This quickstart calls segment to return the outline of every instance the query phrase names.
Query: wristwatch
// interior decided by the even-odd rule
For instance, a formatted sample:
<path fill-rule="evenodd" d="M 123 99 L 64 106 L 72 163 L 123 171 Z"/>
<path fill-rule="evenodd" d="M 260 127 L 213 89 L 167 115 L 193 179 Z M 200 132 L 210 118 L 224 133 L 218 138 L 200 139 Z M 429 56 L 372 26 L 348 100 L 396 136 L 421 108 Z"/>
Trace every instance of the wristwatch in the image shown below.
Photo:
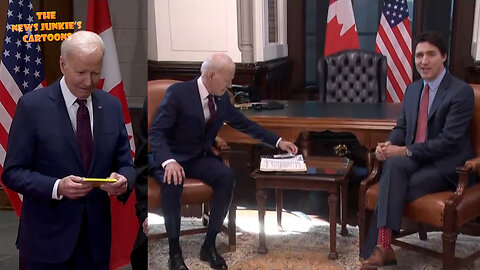
<path fill-rule="evenodd" d="M 412 153 L 407 147 L 406 149 L 406 156 L 410 158 L 412 157 Z"/>

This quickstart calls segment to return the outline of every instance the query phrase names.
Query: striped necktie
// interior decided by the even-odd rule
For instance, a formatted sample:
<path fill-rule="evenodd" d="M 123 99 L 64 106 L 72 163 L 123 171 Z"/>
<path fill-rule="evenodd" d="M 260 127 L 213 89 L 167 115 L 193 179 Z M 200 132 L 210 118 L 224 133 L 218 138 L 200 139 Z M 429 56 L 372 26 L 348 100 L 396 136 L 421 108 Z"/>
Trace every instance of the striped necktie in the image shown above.
<path fill-rule="evenodd" d="M 210 127 L 214 121 L 217 113 L 215 109 L 215 105 L 213 99 L 213 95 L 209 95 L 207 96 L 208 100 L 208 106 L 210 114 L 210 116 L 206 123 L 206 129 L 210 128 Z"/>
<path fill-rule="evenodd" d="M 79 105 L 77 110 L 76 127 L 76 136 L 77 144 L 79 148 L 81 155 L 84 170 L 88 171 L 91 159 L 93 144 L 89 113 L 88 109 L 86 105 L 86 100 L 81 100 L 77 99 L 76 101 Z"/>

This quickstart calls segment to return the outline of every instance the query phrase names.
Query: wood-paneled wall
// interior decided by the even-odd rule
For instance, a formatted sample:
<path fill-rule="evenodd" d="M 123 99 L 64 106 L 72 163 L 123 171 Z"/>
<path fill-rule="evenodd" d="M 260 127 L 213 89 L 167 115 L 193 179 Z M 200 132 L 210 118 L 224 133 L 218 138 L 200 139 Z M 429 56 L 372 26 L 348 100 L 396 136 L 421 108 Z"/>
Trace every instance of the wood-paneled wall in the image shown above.
<path fill-rule="evenodd" d="M 236 63 L 236 72 L 233 84 L 247 85 L 252 86 L 258 89 L 264 99 L 288 99 L 292 98 L 290 91 L 291 89 L 290 85 L 292 70 L 292 61 L 286 57 L 274 60 L 250 64 Z M 193 79 L 200 75 L 200 62 L 167 62 L 153 61 L 149 60 L 148 65 L 148 80 L 165 79 L 172 79 L 184 81 Z"/>

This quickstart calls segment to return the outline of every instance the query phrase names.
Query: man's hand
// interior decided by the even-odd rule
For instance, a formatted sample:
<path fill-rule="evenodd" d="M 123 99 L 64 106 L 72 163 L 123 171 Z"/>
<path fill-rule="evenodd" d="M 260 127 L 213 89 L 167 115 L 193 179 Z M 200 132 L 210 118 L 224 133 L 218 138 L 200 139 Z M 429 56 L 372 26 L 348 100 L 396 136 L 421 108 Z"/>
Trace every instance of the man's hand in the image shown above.
<path fill-rule="evenodd" d="M 124 176 L 113 171 L 109 177 L 110 178 L 117 179 L 117 181 L 113 183 L 108 183 L 100 185 L 100 189 L 104 190 L 105 191 L 110 195 L 118 196 L 124 194 L 127 190 L 128 185 L 127 180 Z"/>
<path fill-rule="evenodd" d="M 298 147 L 293 143 L 289 141 L 280 140 L 278 147 L 282 150 L 287 152 L 293 155 L 296 155 L 298 151 Z"/>
<path fill-rule="evenodd" d="M 406 154 L 406 147 L 404 146 L 390 145 L 388 146 L 383 148 L 382 152 L 383 150 L 384 155 L 387 159 L 392 157 L 395 156 L 405 156 Z"/>
<path fill-rule="evenodd" d="M 378 160 L 382 161 L 386 160 L 386 157 L 384 151 L 385 148 L 390 146 L 391 144 L 391 142 L 389 141 L 384 142 L 378 143 L 375 151 L 375 155 Z"/>
<path fill-rule="evenodd" d="M 148 215 L 147 217 L 144 221 L 142 225 L 143 231 L 145 234 L 146 235 L 148 235 Z"/>
<path fill-rule="evenodd" d="M 227 142 L 223 139 L 217 136 L 215 139 L 215 144 L 214 144 L 217 149 L 221 150 L 225 150 L 229 148 Z"/>
<path fill-rule="evenodd" d="M 185 177 L 185 173 L 183 168 L 180 164 L 175 161 L 169 163 L 165 166 L 165 170 L 164 177 L 163 179 L 164 183 L 170 184 L 173 182 L 174 185 L 180 185 Z"/>
<path fill-rule="evenodd" d="M 81 198 L 87 195 L 94 187 L 90 184 L 83 182 L 83 178 L 78 176 L 71 175 L 61 179 L 58 186 L 57 193 L 60 196 L 64 196 L 70 199 L 76 199 Z"/>

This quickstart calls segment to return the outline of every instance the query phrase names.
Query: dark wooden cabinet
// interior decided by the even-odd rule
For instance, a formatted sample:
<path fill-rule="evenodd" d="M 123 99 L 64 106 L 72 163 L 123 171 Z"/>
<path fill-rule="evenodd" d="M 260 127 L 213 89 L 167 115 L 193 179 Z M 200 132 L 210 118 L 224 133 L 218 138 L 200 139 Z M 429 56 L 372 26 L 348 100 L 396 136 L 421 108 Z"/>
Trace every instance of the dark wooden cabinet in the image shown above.
<path fill-rule="evenodd" d="M 290 91 L 290 85 L 292 69 L 292 61 L 287 57 L 269 61 L 253 63 L 249 64 L 245 63 L 236 63 L 236 73 L 232 84 L 247 85 L 256 88 L 264 99 L 288 99 L 292 98 Z M 184 81 L 193 79 L 200 75 L 200 70 L 201 62 L 153 61 L 149 60 L 148 65 L 148 80 L 165 79 L 172 79 Z"/>

